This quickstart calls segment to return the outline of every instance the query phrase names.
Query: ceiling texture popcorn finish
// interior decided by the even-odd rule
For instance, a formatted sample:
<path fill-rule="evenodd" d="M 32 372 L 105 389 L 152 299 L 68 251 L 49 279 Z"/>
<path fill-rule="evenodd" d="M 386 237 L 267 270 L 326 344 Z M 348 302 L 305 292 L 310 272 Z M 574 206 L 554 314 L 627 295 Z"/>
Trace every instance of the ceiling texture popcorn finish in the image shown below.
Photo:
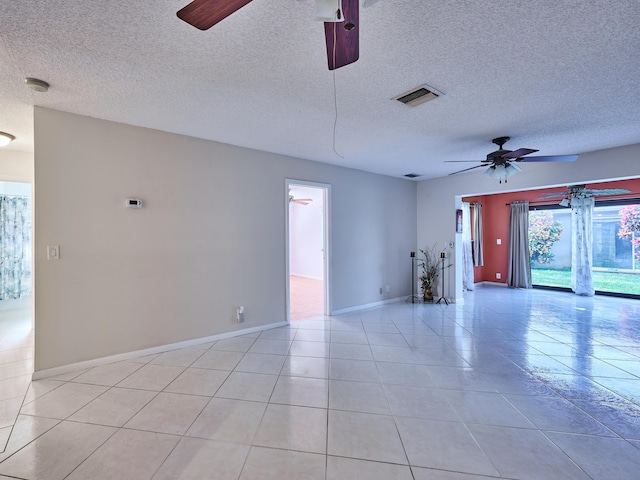
<path fill-rule="evenodd" d="M 460 168 L 444 160 L 469 160 L 485 158 L 489 138 L 509 134 L 514 144 L 536 146 L 539 155 L 561 155 L 579 153 L 640 142 L 640 28 L 640 4 L 637 0 L 603 1 L 538 1 L 534 2 L 382 0 L 359 13 L 360 60 L 335 71 L 328 71 L 323 23 L 312 21 L 314 2 L 290 0 L 253 1 L 205 33 L 178 19 L 175 13 L 186 4 L 186 0 L 89 2 L 76 0 L 25 0 L 0 3 L 0 130 L 12 132 L 17 138 L 9 148 L 20 151 L 33 151 L 33 105 L 400 177 L 414 171 L 423 179 L 444 176 Z M 426 83 L 445 95 L 412 109 L 391 98 Z M 47 94 L 27 89 L 24 77 L 37 77 L 52 85 Z M 334 74 L 337 117 L 335 148 L 342 157 L 333 152 Z"/>

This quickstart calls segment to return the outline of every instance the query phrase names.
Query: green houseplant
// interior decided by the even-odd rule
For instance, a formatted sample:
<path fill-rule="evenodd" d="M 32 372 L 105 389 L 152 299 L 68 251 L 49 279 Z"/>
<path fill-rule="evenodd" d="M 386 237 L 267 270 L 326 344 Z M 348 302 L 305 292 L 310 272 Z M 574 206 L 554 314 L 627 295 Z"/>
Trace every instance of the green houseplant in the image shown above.
<path fill-rule="evenodd" d="M 436 247 L 434 246 L 429 249 L 424 250 L 422 249 L 419 250 L 423 258 L 418 258 L 418 265 L 421 269 L 421 274 L 419 278 L 421 282 L 421 287 L 423 295 L 423 300 L 426 302 L 433 302 L 433 287 L 438 278 L 440 272 L 439 265 L 440 257 L 439 252 L 436 252 Z"/>

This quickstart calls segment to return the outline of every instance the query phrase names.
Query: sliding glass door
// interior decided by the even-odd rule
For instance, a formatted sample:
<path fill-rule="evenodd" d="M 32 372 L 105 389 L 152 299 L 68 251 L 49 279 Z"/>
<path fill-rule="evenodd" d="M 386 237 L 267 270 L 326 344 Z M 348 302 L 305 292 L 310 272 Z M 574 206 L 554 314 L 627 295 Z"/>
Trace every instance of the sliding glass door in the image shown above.
<path fill-rule="evenodd" d="M 603 202 L 595 205 L 593 219 L 593 280 L 596 291 L 618 294 L 640 295 L 640 203 L 622 205 Z M 554 207 L 550 208 L 537 207 L 529 212 L 529 240 L 531 255 L 532 279 L 534 286 L 571 288 L 571 209 Z"/>

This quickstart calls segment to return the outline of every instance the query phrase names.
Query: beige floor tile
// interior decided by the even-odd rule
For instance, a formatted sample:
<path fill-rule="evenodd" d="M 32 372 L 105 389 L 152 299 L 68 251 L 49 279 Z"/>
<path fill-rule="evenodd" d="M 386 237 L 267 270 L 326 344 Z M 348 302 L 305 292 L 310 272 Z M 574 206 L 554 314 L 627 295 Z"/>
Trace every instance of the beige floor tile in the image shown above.
<path fill-rule="evenodd" d="M 482 425 L 469 425 L 469 429 L 479 445 L 502 476 L 527 480 L 543 479 L 548 480 L 570 479 L 575 480 L 590 479 L 587 475 L 574 464 L 568 456 L 539 431 L 515 428 L 497 427 Z M 622 479 L 617 475 L 597 476 L 593 478 L 611 478 Z M 595 448 L 591 453 L 598 456 L 603 453 Z M 635 464 L 640 468 L 640 454 Z"/>
<path fill-rule="evenodd" d="M 117 430 L 109 427 L 64 421 L 52 428 L 32 442 L 0 464 L 0 474 L 33 480 L 57 480 L 65 478 L 82 462 L 111 436 Z"/>
<path fill-rule="evenodd" d="M 235 368 L 235 371 L 251 373 L 257 373 L 278 375 L 282 369 L 282 368 L 287 357 L 283 355 L 263 354 L 247 353 L 238 364 Z"/>
<path fill-rule="evenodd" d="M 297 356 L 316 357 L 325 358 L 329 357 L 329 349 L 330 345 L 329 343 L 294 340 L 288 355 Z"/>
<path fill-rule="evenodd" d="M 290 340 L 266 338 L 261 336 L 261 338 L 258 338 L 248 351 L 254 353 L 271 354 L 284 355 L 288 354 L 292 342 Z M 295 335 L 294 331 L 291 335 Z"/>
<path fill-rule="evenodd" d="M 327 473 L 326 480 L 346 480 L 350 479 L 377 480 L 413 480 L 413 478 L 410 467 L 403 465 L 398 465 L 347 458 L 328 456 L 327 461 Z"/>
<path fill-rule="evenodd" d="M 148 363 L 150 364 L 167 365 L 187 367 L 194 363 L 199 357 L 203 355 L 204 350 L 193 347 L 188 347 L 174 350 L 162 353 Z"/>
<path fill-rule="evenodd" d="M 14 424 L 20 410 L 22 403 L 23 398 L 20 396 L 0 401 L 0 428 L 8 427 Z"/>
<path fill-rule="evenodd" d="M 326 379 L 280 376 L 277 382 L 270 400 L 270 403 L 324 408 L 328 408 L 328 396 L 329 384 Z"/>
<path fill-rule="evenodd" d="M 93 385 L 70 383 L 65 384 L 43 395 L 30 403 L 23 406 L 21 410 L 21 414 L 40 416 L 52 418 L 64 419 L 71 415 L 106 391 L 109 387 Z"/>
<path fill-rule="evenodd" d="M 215 395 L 216 397 L 255 401 L 260 402 L 268 402 L 273 390 L 278 377 L 274 375 L 257 374 L 238 372 L 232 372 L 219 389 Z"/>
<path fill-rule="evenodd" d="M 420 418 L 429 418 L 441 420 L 445 420 L 460 421 L 459 416 L 447 400 L 445 396 L 440 389 L 419 387 L 403 385 L 385 385 L 385 390 L 393 415 Z"/>
<path fill-rule="evenodd" d="M 155 397 L 134 416 L 125 426 L 127 428 L 150 431 L 162 433 L 181 435 L 185 433 L 202 410 L 209 401 L 208 397 L 169 393 L 161 392 Z"/>
<path fill-rule="evenodd" d="M 330 410 L 328 426 L 328 454 L 331 455 L 393 463 L 404 464 L 408 463 L 393 417 L 380 415 Z"/>
<path fill-rule="evenodd" d="M 455 472 L 417 467 L 412 467 L 414 478 L 414 480 L 488 480 L 495 479 L 495 477 L 477 475 Z"/>
<path fill-rule="evenodd" d="M 162 434 L 124 429 L 120 429 L 75 470 L 66 479 L 71 480 L 88 480 L 127 479 L 146 480 L 151 478 L 179 441 L 179 437 Z"/>
<path fill-rule="evenodd" d="M 19 415 L 13 427 L 7 427 L 10 437 L 7 443 L 2 445 L 4 452 L 0 453 L 0 462 L 1 462 L 59 423 L 60 420 L 29 416 L 23 415 Z"/>
<path fill-rule="evenodd" d="M 211 350 L 215 350 L 230 351 L 246 353 L 252 346 L 256 339 L 249 337 L 233 337 L 235 338 L 224 339 L 217 342 L 211 347 Z"/>
<path fill-rule="evenodd" d="M 240 474 L 249 451 L 249 446 L 204 439 L 184 437 L 173 451 L 154 476 L 152 480 L 198 480 L 215 477 L 216 480 L 237 480 Z"/>
<path fill-rule="evenodd" d="M 121 427 L 128 421 L 154 397 L 158 394 L 152 391 L 120 388 L 115 386 L 104 393 L 69 417 L 69 420 L 80 422 L 97 424 L 117 427 Z"/>
<path fill-rule="evenodd" d="M 142 367 L 139 363 L 127 362 L 118 362 L 95 367 L 76 377 L 72 381 L 75 383 L 85 383 L 90 384 L 112 386 L 118 383 Z"/>
<path fill-rule="evenodd" d="M 1 401 L 20 396 L 24 396 L 27 391 L 31 381 L 31 374 L 23 375 L 2 380 L 0 380 L 0 401 Z"/>
<path fill-rule="evenodd" d="M 392 414 L 382 385 L 378 383 L 369 383 L 335 380 L 331 380 L 329 386 L 329 408 L 331 409 L 367 413 Z"/>
<path fill-rule="evenodd" d="M 66 382 L 55 380 L 44 379 L 40 380 L 32 381 L 26 393 L 24 400 L 24 404 L 29 403 L 43 395 L 63 385 Z"/>
<path fill-rule="evenodd" d="M 206 396 L 213 396 L 229 375 L 229 371 L 194 368 L 192 367 L 186 370 L 163 390 L 167 392 Z"/>
<path fill-rule="evenodd" d="M 285 361 L 280 375 L 307 377 L 314 378 L 322 378 L 327 379 L 329 374 L 329 360 L 324 358 L 306 357 L 295 357 L 288 356 Z"/>
<path fill-rule="evenodd" d="M 498 473 L 462 422 L 455 422 L 403 417 L 396 417 L 396 423 L 411 466 L 427 467 L 437 469 L 448 470 L 481 475 L 498 476 Z"/>
<path fill-rule="evenodd" d="M 211 349 L 206 352 L 195 361 L 191 366 L 195 368 L 204 368 L 230 371 L 234 369 L 243 357 L 245 353 L 239 352 L 234 352 L 218 350 L 213 350 Z"/>
<path fill-rule="evenodd" d="M 147 364 L 116 385 L 123 388 L 132 388 L 156 391 L 161 391 L 186 369 L 183 367 L 160 365 L 156 365 Z"/>
<path fill-rule="evenodd" d="M 282 480 L 286 479 L 305 480 L 325 480 L 326 462 L 324 455 L 284 450 L 280 450 L 258 447 L 252 447 L 239 480 Z"/>
<path fill-rule="evenodd" d="M 376 383 L 380 381 L 377 368 L 375 362 L 371 361 L 353 360 L 332 358 L 330 362 L 330 371 L 329 378 L 333 380 L 342 380 L 364 382 Z"/>
<path fill-rule="evenodd" d="M 189 436 L 250 445 L 253 439 L 264 414 L 267 404 L 263 403 L 229 399 L 213 398 L 200 414 L 186 433 Z"/>
<path fill-rule="evenodd" d="M 260 446 L 317 453 L 326 453 L 327 423 L 327 410 L 323 409 L 285 405 L 269 405 L 252 444 Z"/>

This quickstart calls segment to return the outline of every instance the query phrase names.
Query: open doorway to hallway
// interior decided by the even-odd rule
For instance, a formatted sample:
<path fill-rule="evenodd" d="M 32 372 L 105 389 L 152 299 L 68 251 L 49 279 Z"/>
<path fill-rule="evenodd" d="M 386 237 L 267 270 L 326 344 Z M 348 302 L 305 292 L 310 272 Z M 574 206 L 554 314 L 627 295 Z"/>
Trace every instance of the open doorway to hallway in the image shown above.
<path fill-rule="evenodd" d="M 321 316 L 328 312 L 327 281 L 328 274 L 327 265 L 327 207 L 329 186 L 305 182 L 287 181 L 288 209 L 288 297 L 289 319 L 292 321 Z"/>

